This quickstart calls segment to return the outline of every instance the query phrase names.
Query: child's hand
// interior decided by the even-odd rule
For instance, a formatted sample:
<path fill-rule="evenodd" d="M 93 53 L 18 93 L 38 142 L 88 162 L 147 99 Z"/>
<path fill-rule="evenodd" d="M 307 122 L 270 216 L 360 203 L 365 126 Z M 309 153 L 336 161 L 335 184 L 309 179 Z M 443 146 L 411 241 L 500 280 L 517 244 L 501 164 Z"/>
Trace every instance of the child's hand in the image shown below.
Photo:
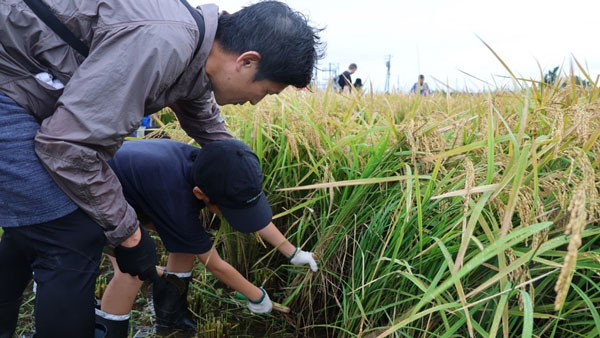
<path fill-rule="evenodd" d="M 265 290 L 261 287 L 260 286 L 260 290 L 263 292 L 263 296 L 257 301 L 256 302 L 248 300 L 247 305 L 251 312 L 258 314 L 267 313 L 271 312 L 272 308 L 272 303 L 268 295 Z"/>
<path fill-rule="evenodd" d="M 301 249 L 297 248 L 296 249 L 290 258 L 289 261 L 294 265 L 300 266 L 308 264 L 313 272 L 317 272 L 318 268 L 317 264 L 313 256 L 313 253 L 300 250 Z"/>

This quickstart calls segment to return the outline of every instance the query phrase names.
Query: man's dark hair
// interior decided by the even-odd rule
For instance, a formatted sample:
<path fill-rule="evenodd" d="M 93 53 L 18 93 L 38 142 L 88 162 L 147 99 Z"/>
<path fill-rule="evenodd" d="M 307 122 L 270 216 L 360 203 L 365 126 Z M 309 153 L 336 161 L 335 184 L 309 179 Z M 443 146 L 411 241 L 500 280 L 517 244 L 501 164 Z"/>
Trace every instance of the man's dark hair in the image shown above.
<path fill-rule="evenodd" d="M 351 63 L 348 68 L 351 69 L 357 69 L 357 67 L 356 63 Z"/>
<path fill-rule="evenodd" d="M 419 79 L 424 79 L 424 75 L 422 74 L 420 74 L 419 77 Z"/>
<path fill-rule="evenodd" d="M 318 35 L 321 30 L 311 27 L 304 15 L 291 9 L 288 5 L 278 1 L 262 1 L 244 8 L 232 14 L 224 14 L 219 17 L 216 39 L 226 51 L 241 54 L 248 51 L 257 51 L 261 56 L 257 73 L 254 80 L 269 80 L 294 86 L 300 88 L 305 87 L 310 83 L 316 62 L 322 57 L 322 44 Z"/>

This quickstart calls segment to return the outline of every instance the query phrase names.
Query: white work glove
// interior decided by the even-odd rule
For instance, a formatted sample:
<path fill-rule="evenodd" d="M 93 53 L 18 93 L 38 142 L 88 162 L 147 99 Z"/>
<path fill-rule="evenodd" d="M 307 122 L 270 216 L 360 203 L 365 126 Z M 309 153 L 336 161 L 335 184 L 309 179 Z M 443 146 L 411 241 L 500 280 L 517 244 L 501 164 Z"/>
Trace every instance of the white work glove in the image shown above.
<path fill-rule="evenodd" d="M 317 264 L 313 256 L 313 253 L 300 250 L 301 249 L 297 248 L 296 249 L 292 255 L 289 259 L 290 263 L 294 264 L 292 265 L 300 266 L 308 264 L 313 272 L 317 272 L 318 268 Z"/>
<path fill-rule="evenodd" d="M 263 296 L 256 302 L 255 302 L 248 300 L 247 305 L 248 309 L 252 312 L 256 314 L 260 314 L 267 313 L 271 312 L 272 308 L 272 304 L 270 299 L 263 287 L 258 288 L 263 292 Z"/>

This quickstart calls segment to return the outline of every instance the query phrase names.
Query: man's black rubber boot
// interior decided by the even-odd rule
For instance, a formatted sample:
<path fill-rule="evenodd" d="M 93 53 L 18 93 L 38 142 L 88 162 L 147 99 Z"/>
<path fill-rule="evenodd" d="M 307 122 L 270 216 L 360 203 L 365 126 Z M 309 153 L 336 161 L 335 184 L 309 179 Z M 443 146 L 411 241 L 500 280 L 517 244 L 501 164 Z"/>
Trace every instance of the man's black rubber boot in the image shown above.
<path fill-rule="evenodd" d="M 96 315 L 95 338 L 127 338 L 129 335 L 129 318 L 125 319 L 117 320 L 109 318 L 112 315 L 102 312 L 97 306 L 96 311 Z"/>
<path fill-rule="evenodd" d="M 196 331 L 196 323 L 192 320 L 188 310 L 187 297 L 187 293 L 191 277 L 180 277 L 186 288 L 180 290 L 166 278 L 167 273 L 153 282 L 152 295 L 156 319 L 156 326 L 160 329 L 174 329 Z"/>
<path fill-rule="evenodd" d="M 0 338 L 11 338 L 16 328 L 19 311 L 19 309 L 21 302 L 21 296 L 17 300 L 5 303 L 0 304 Z"/>

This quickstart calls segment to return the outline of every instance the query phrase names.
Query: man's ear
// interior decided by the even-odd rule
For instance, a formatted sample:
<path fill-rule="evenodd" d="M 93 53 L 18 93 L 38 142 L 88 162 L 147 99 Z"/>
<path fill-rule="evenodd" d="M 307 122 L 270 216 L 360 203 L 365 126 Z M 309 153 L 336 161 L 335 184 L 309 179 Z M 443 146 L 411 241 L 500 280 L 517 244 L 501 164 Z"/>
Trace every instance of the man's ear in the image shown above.
<path fill-rule="evenodd" d="M 258 68 L 258 64 L 261 59 L 261 54 L 255 51 L 247 51 L 237 57 L 236 62 L 236 70 L 240 71 L 243 67 Z"/>
<path fill-rule="evenodd" d="M 198 200 L 205 201 L 205 199 L 208 200 L 208 195 L 207 197 L 199 187 L 195 186 L 192 191 L 195 196 Z"/>

